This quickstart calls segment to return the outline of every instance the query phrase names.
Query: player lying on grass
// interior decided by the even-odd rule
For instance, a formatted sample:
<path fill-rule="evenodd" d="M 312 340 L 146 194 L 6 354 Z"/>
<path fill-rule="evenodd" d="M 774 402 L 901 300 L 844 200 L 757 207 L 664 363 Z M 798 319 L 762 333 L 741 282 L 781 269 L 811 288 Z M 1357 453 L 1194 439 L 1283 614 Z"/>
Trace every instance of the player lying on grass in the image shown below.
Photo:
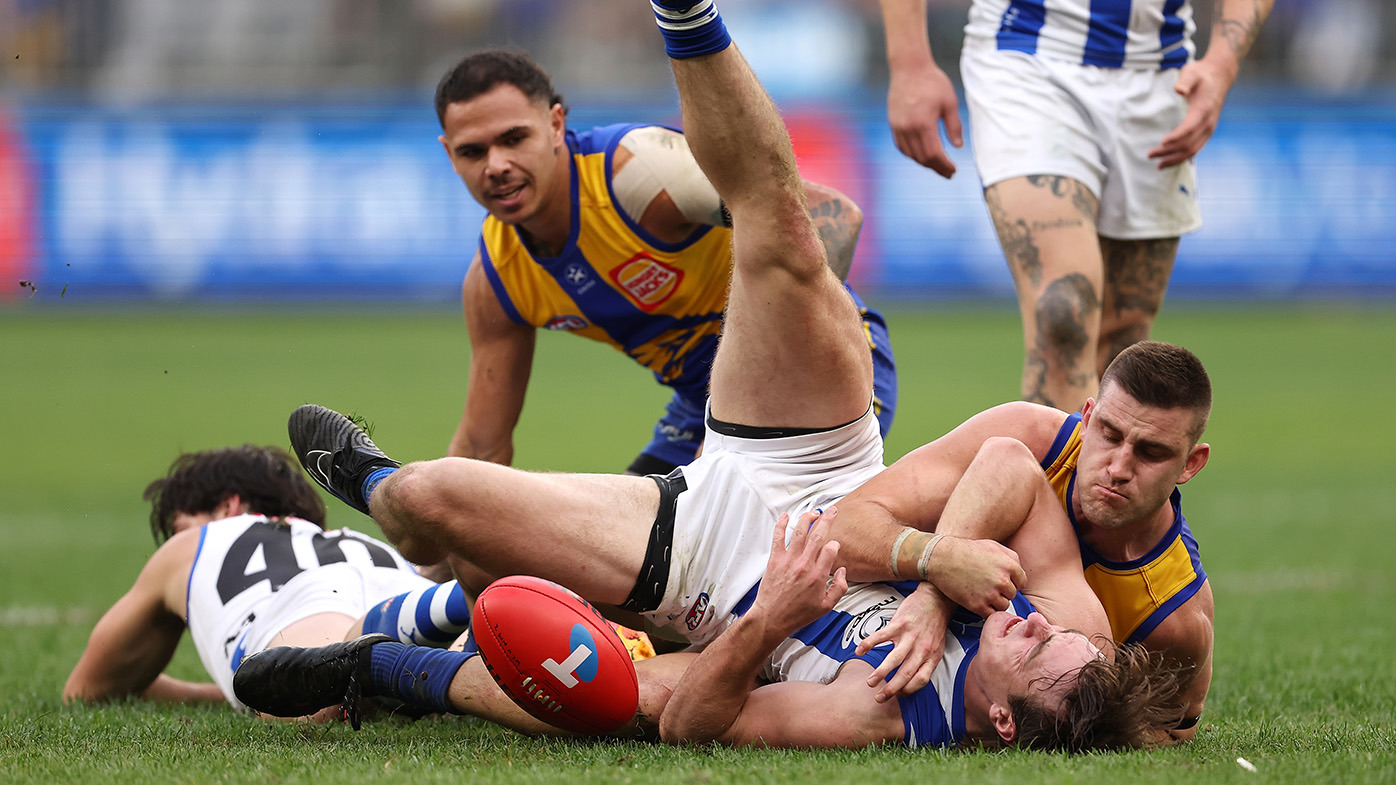
<path fill-rule="evenodd" d="M 846 545 L 840 556 L 855 581 L 932 576 L 902 607 L 896 619 L 868 642 L 897 641 L 897 648 L 873 679 L 889 678 L 883 697 L 919 687 L 929 677 L 940 651 L 942 627 L 955 603 L 983 613 L 1005 608 L 1021 582 L 1010 553 L 972 545 L 959 537 L 1005 540 L 1024 521 L 1065 511 L 1074 530 L 1089 584 L 1105 607 L 1113 641 L 1140 644 L 1184 668 L 1187 711 L 1171 735 L 1181 741 L 1194 736 L 1212 676 L 1213 597 L 1194 536 L 1182 513 L 1179 486 L 1204 467 L 1211 447 L 1199 441 L 1211 409 L 1211 386 L 1201 362 L 1187 349 L 1156 342 L 1143 342 L 1123 350 L 1105 373 L 1098 396 L 1077 415 L 1025 402 L 1005 404 L 978 414 L 938 440 L 910 453 L 842 500 L 834 536 Z"/>
<path fill-rule="evenodd" d="M 243 657 L 269 646 L 322 644 L 369 632 L 388 632 L 405 640 L 448 646 L 466 626 L 469 612 L 459 587 L 453 582 L 439 585 L 425 579 L 389 545 L 351 530 L 324 531 L 324 504 L 289 455 L 279 448 L 247 445 L 180 455 L 167 474 L 148 485 L 144 497 L 152 503 L 151 528 L 159 547 L 128 592 L 101 618 L 64 688 L 64 699 L 92 702 L 134 696 L 156 701 L 240 704 L 232 692 L 232 675 Z M 186 628 L 213 683 L 186 682 L 163 674 Z"/>
<path fill-rule="evenodd" d="M 670 743 L 708 742 L 777 747 L 859 747 L 900 740 L 909 746 L 1004 745 L 1076 751 L 1146 746 L 1159 741 L 1181 712 L 1176 678 L 1136 645 L 1101 652 L 1090 640 L 1106 641 L 1103 612 L 1073 561 L 1074 542 L 1063 515 L 1054 527 L 1041 521 L 1015 534 L 1012 544 L 1023 551 L 1033 589 L 1015 597 L 1010 609 L 983 620 L 961 611 L 944 637 L 946 652 L 931 683 L 895 701 L 879 701 L 866 680 L 891 647 L 886 644 L 856 653 L 869 634 L 889 622 L 910 585 L 847 584 L 842 567 L 830 574 L 840 546 L 827 538 L 834 509 L 821 515 L 806 513 L 787 535 L 787 516 L 777 522 L 766 573 L 750 609 L 701 653 L 666 653 L 635 664 L 640 697 L 635 722 L 613 735 L 650 737 L 657 734 Z M 474 715 L 529 734 L 571 735 L 524 712 L 499 689 L 469 635 L 448 652 L 407 645 L 376 635 L 318 648 L 276 648 L 245 658 L 233 681 L 238 697 L 253 708 L 277 716 L 300 716 L 343 701 L 347 714 L 357 716 L 359 700 L 383 695 L 416 711 Z M 503 645 L 521 660 L 521 672 L 539 672 L 543 650 L 559 658 L 575 644 L 560 634 L 555 644 Z M 1080 630 L 1049 624 L 1034 604 L 1058 618 L 1080 620 Z M 575 672 L 590 660 L 567 658 Z"/>
<path fill-rule="evenodd" d="M 429 564 L 448 556 L 468 559 L 494 574 L 528 573 L 558 581 L 591 601 L 637 612 L 651 628 L 700 644 L 712 644 L 731 623 L 752 608 L 771 553 L 770 521 L 828 506 L 882 472 L 882 442 L 871 410 L 872 370 L 856 307 L 826 262 L 807 212 L 788 136 L 772 103 L 706 4 L 677 12 L 654 6 L 673 62 L 686 132 L 693 154 L 733 216 L 734 270 L 723 338 L 714 363 L 702 456 L 665 477 L 536 474 L 469 459 L 451 458 L 399 467 L 346 418 L 320 406 L 301 407 L 290 419 L 291 442 L 307 471 L 335 495 L 373 518 L 409 558 Z M 873 664 L 836 666 L 833 682 L 772 685 L 809 702 L 806 686 L 833 701 L 848 700 L 846 714 L 878 723 L 834 739 L 850 725 L 830 711 L 784 710 L 769 714 L 770 728 L 736 721 L 717 737 L 730 743 L 763 742 L 790 746 L 882 742 L 958 744 L 970 730 L 956 723 L 955 684 L 975 657 L 941 659 L 950 681 L 883 703 L 868 682 Z M 1083 717 L 1087 707 L 1071 698 L 1094 670 L 1113 671 L 1084 638 L 1036 621 L 1018 634 L 1036 630 L 1043 648 L 1066 649 L 1047 680 L 1016 681 L 1018 705 L 1039 707 L 1050 719 Z M 1069 600 L 1047 600 L 1054 614 L 1089 635 L 1109 629 L 1088 590 Z M 1145 744 L 1151 737 L 1109 738 L 1104 727 L 1070 723 L 1071 737 L 1042 742 L 1069 748 Z M 449 696 L 451 668 L 437 668 L 421 679 L 375 681 L 375 687 Z M 410 674 L 411 655 L 372 642 L 363 645 L 379 674 Z M 1022 743 L 1007 695 L 988 704 L 997 738 Z M 873 616 L 897 597 L 858 594 L 855 615 Z M 1042 569 L 1084 588 L 1079 562 L 1068 559 Z M 711 725 L 676 722 L 670 739 L 709 738 Z M 261 654 L 267 665 L 290 665 L 300 654 Z M 751 689 L 751 678 L 739 671 L 722 690 Z M 993 630 L 1005 633 L 1023 626 L 1001 615 Z M 1003 547 L 965 540 L 966 549 Z M 1029 649 L 1008 659 L 1025 666 Z M 921 572 L 930 576 L 930 547 Z M 1049 722 L 1044 732 L 1056 733 L 1062 724 Z M 838 656 L 854 657 L 846 645 Z"/>

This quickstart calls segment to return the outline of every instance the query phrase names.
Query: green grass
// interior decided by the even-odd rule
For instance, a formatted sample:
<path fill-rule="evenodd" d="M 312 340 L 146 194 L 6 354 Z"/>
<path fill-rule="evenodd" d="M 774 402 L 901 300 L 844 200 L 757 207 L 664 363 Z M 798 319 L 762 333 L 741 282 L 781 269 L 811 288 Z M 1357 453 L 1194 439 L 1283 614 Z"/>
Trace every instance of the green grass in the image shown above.
<path fill-rule="evenodd" d="M 0 782 L 638 782 L 1160 782 L 1396 782 L 1396 578 L 1396 309 L 1329 306 L 1221 308 L 1171 304 L 1154 334 L 1193 347 L 1209 366 L 1216 390 L 1212 463 L 1183 493 L 1217 596 L 1216 674 L 1201 735 L 1187 748 L 1156 752 L 1076 757 L 1024 753 L 790 752 L 669 749 L 628 743 L 567 743 L 528 739 L 471 720 L 379 721 L 356 734 L 343 726 L 307 728 L 261 723 L 225 710 L 116 705 L 94 709 L 63 706 L 58 694 L 96 619 L 127 588 L 151 551 L 141 490 L 180 451 L 244 442 L 285 444 L 285 415 L 307 400 L 361 413 L 375 423 L 378 443 L 403 458 L 433 457 L 443 451 L 458 419 L 466 375 L 465 330 L 455 312 L 238 310 L 195 312 L 83 311 L 14 307 L 0 314 L 4 369 L 0 468 L 0 620 L 9 631 L 0 647 Z M 543 336 L 518 440 L 517 465 L 537 469 L 611 471 L 623 469 L 646 438 L 665 395 L 617 353 L 562 336 Z M 972 412 L 1016 395 L 1019 347 L 1016 316 L 1009 308 L 938 305 L 889 313 L 901 371 L 900 409 L 887 452 L 892 458 L 936 436 Z M 183 646 L 171 669 L 185 679 L 203 676 L 191 646 Z M 335 503 L 331 521 L 372 531 L 371 523 Z M 1241 769 L 1238 756 L 1255 763 L 1258 774 Z"/>

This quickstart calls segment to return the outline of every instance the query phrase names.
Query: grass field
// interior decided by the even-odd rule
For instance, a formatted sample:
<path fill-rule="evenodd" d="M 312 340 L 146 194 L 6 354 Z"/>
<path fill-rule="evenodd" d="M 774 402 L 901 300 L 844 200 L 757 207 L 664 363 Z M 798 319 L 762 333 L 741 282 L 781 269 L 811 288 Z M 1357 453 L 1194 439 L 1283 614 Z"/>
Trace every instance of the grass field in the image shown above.
<path fill-rule="evenodd" d="M 817 782 L 1394 782 L 1396 767 L 1396 490 L 1396 308 L 1291 305 L 1229 309 L 1171 304 L 1155 335 L 1193 347 L 1210 367 L 1216 392 L 1212 462 L 1184 491 L 1186 513 L 1200 541 L 1217 598 L 1216 674 L 1201 735 L 1187 748 L 1159 752 L 1073 757 L 1046 754 L 909 752 L 901 749 L 827 753 L 669 749 L 626 743 L 567 743 L 528 739 L 471 720 L 381 721 L 356 734 L 346 726 L 300 727 L 263 723 L 225 711 L 115 704 L 97 709 L 62 706 L 59 693 L 97 618 L 127 588 L 151 551 L 141 490 L 178 452 L 240 442 L 285 444 L 285 415 L 304 401 L 360 412 L 374 422 L 376 441 L 401 459 L 433 457 L 443 451 L 458 418 L 466 374 L 464 330 L 457 312 L 298 312 L 275 308 L 146 314 L 131 310 L 63 314 L 56 308 L 16 308 L 0 313 L 4 382 L 0 386 L 0 621 L 0 782 L 435 782 L 794 783 Z M 645 438 L 665 395 L 621 356 L 574 339 L 548 335 L 541 340 L 515 463 L 537 469 L 610 471 L 623 469 Z M 1016 314 L 1004 307 L 927 306 L 888 314 L 901 370 L 900 408 L 888 447 L 889 460 L 939 434 L 973 411 L 1015 396 L 1019 352 Z M 192 647 L 184 645 L 171 668 L 178 677 L 203 677 Z M 371 522 L 333 502 L 330 522 L 373 531 Z"/>

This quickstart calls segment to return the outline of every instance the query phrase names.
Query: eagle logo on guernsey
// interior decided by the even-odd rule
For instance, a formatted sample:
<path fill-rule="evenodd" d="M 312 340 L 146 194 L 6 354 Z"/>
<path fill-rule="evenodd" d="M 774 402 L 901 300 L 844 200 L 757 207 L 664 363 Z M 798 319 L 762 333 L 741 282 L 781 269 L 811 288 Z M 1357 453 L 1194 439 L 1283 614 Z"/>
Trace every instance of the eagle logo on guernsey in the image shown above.
<path fill-rule="evenodd" d="M 557 331 L 560 330 L 578 330 L 583 329 L 589 326 L 588 322 L 580 316 L 563 314 L 553 317 L 544 324 L 545 329 Z"/>
<path fill-rule="evenodd" d="M 609 276 L 618 287 L 629 295 L 639 308 L 648 313 L 653 311 L 668 300 L 680 286 L 684 276 L 683 271 L 654 259 L 646 253 L 640 252 L 624 263 L 610 270 Z"/>

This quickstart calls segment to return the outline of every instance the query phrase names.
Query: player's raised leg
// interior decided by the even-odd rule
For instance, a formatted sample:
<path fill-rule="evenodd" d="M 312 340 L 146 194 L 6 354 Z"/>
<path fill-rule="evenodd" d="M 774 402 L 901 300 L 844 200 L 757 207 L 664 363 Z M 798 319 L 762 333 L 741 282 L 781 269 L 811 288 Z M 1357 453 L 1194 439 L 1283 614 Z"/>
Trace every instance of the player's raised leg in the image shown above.
<path fill-rule="evenodd" d="M 294 411 L 287 425 L 293 449 L 313 479 L 347 504 L 371 514 L 388 538 L 407 559 L 419 564 L 436 564 L 450 554 L 464 558 L 493 574 L 532 574 L 564 584 L 593 602 L 620 606 L 631 598 L 645 558 L 661 497 L 658 482 L 647 477 L 532 473 L 473 459 L 451 458 L 408 464 L 400 468 L 347 417 L 324 407 L 307 404 Z"/>
<path fill-rule="evenodd" d="M 654 0 L 652 7 L 665 39 L 679 92 L 685 134 L 694 156 L 732 214 L 735 269 L 721 339 L 710 380 L 710 411 L 716 419 L 751 427 L 828 428 L 854 421 L 868 409 L 872 394 L 871 361 L 855 305 L 826 263 L 823 247 L 808 215 L 803 188 L 787 131 L 775 106 L 727 34 L 711 0 L 695 3 L 678 0 Z"/>

